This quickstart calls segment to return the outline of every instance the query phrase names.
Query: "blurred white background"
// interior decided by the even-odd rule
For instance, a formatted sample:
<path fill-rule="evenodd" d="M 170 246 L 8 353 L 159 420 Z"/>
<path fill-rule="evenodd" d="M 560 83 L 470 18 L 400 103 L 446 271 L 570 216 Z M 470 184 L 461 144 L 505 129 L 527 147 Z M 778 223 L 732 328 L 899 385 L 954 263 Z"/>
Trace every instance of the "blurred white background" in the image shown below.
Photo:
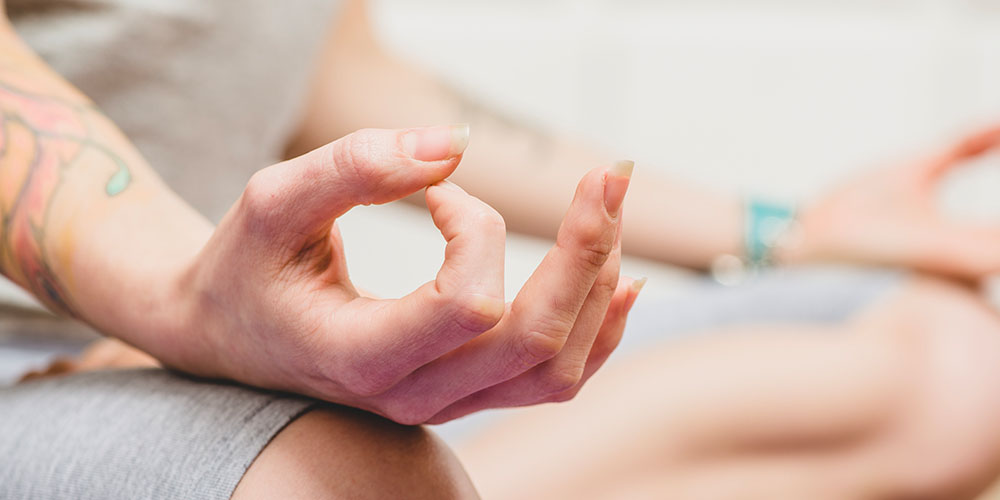
<path fill-rule="evenodd" d="M 808 200 L 851 172 L 925 151 L 977 126 L 1000 119 L 1000 0 L 527 0 L 498 2 L 483 0 L 373 0 L 373 15 L 383 42 L 399 54 L 434 70 L 443 78 L 501 108 L 605 146 L 618 156 L 637 159 L 636 182 L 646 173 L 661 169 L 725 189 L 794 201 Z M 427 216 L 412 208 L 392 206 L 355 210 L 342 223 L 355 281 L 381 294 L 400 295 L 432 277 L 444 249 Z M 996 155 L 950 178 L 942 201 L 959 214 L 1000 217 L 1000 159 Z M 516 237 L 510 244 L 508 294 L 516 290 L 540 259 L 546 244 Z M 631 275 L 651 275 L 654 293 L 670 293 L 674 272 L 631 259 L 623 267 Z"/>

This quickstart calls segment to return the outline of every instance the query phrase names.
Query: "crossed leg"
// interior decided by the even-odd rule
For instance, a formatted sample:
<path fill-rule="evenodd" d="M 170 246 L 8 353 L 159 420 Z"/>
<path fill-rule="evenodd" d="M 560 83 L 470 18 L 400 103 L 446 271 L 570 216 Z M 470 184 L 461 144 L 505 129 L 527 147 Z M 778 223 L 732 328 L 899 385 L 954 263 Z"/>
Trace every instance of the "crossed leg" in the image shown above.
<path fill-rule="evenodd" d="M 62 498 L 114 500 L 132 498 L 281 499 L 400 498 L 457 499 L 478 498 L 473 486 L 452 452 L 426 428 L 399 425 L 372 414 L 334 405 L 316 405 L 301 399 L 230 384 L 197 381 L 158 369 L 130 369 L 76 373 L 60 377 L 39 377 L 0 390 L 0 498 L 39 499 Z"/>
<path fill-rule="evenodd" d="M 262 500 L 279 498 L 292 500 L 409 498 L 431 500 L 477 498 L 476 492 L 454 454 L 440 439 L 424 428 L 401 426 L 367 413 L 345 408 L 312 411 L 294 421 L 275 437 L 256 459 L 235 490 L 232 500 Z"/>
<path fill-rule="evenodd" d="M 955 285 L 922 279 L 839 327 L 784 326 L 741 328 L 722 334 L 702 335 L 609 367 L 572 403 L 527 409 L 460 450 L 460 456 L 486 498 L 813 498 L 818 499 L 973 498 L 1000 474 L 1000 319 L 976 294 Z M 344 495 L 398 496 L 397 491 L 443 498 L 474 494 L 459 466 L 443 447 L 419 428 L 400 428 L 351 412 L 340 415 L 305 416 L 282 432 L 263 452 L 237 489 L 237 499 L 297 494 L 304 498 Z M 423 451 L 409 455 L 401 443 L 410 443 Z"/>
<path fill-rule="evenodd" d="M 790 326 L 740 328 L 721 334 L 703 335 L 609 366 L 572 403 L 527 409 L 457 451 L 486 498 L 801 498 L 820 499 L 973 498 L 1000 475 L 1000 329 L 1000 317 L 973 292 L 942 282 L 918 281 L 840 327 Z"/>

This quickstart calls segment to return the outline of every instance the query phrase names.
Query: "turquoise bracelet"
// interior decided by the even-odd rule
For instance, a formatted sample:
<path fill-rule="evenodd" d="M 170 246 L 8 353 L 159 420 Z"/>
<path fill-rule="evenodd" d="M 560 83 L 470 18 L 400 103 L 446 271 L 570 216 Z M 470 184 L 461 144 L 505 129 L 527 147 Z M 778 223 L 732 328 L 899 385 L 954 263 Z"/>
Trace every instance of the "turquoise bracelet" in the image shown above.
<path fill-rule="evenodd" d="M 770 202 L 751 198 L 746 202 L 745 219 L 744 249 L 746 261 L 750 268 L 757 269 L 773 265 L 773 251 L 784 235 L 788 232 L 795 220 L 795 208 L 789 205 Z"/>

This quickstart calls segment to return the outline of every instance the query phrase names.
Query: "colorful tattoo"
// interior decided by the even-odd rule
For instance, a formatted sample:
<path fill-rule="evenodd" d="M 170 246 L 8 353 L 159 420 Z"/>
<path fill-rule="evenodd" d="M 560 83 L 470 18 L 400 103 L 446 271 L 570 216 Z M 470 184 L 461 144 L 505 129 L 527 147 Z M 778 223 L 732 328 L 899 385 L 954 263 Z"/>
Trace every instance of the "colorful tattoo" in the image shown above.
<path fill-rule="evenodd" d="M 9 68 L 0 66 L 0 217 L 0 264 L 5 275 L 28 289 L 55 311 L 75 315 L 65 284 L 54 273 L 47 254 L 47 240 L 51 207 L 63 187 L 68 171 L 83 164 L 96 175 L 110 175 L 103 183 L 106 196 L 113 197 L 123 192 L 133 181 L 127 164 L 114 150 L 98 141 L 94 128 L 103 119 L 90 103 L 59 95 L 66 91 L 49 95 L 28 88 L 25 82 L 17 82 L 18 76 L 2 78 Z M 86 162 L 79 161 L 86 156 Z"/>

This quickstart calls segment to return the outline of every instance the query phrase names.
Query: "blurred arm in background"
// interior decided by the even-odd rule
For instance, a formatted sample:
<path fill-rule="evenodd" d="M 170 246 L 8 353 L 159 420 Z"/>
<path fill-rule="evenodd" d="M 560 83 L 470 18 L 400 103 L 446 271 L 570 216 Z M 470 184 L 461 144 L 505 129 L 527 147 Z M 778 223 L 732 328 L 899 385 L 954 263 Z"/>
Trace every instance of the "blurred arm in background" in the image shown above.
<path fill-rule="evenodd" d="M 444 84 L 426 72 L 384 51 L 374 36 L 364 0 L 350 0 L 334 25 L 318 69 L 306 117 L 288 152 L 298 154 L 358 128 L 411 126 L 424 123 L 469 122 L 473 132 L 472 144 L 453 180 L 500 211 L 511 230 L 552 238 L 569 200 L 568 189 L 580 176 L 582 166 L 606 163 L 605 155 L 580 142 L 549 133 L 483 105 Z M 935 186 L 942 172 L 1000 143 L 1000 127 L 973 135 L 939 153 L 864 174 L 799 210 L 799 230 L 792 244 L 778 248 L 777 261 L 790 264 L 823 261 L 902 266 L 971 279 L 1000 270 L 1000 227 L 964 224 L 945 219 L 934 205 Z M 640 165 L 636 182 L 631 186 L 629 220 L 623 232 L 624 252 L 696 269 L 707 269 L 718 255 L 743 255 L 743 200 L 676 179 L 656 176 Z"/>

